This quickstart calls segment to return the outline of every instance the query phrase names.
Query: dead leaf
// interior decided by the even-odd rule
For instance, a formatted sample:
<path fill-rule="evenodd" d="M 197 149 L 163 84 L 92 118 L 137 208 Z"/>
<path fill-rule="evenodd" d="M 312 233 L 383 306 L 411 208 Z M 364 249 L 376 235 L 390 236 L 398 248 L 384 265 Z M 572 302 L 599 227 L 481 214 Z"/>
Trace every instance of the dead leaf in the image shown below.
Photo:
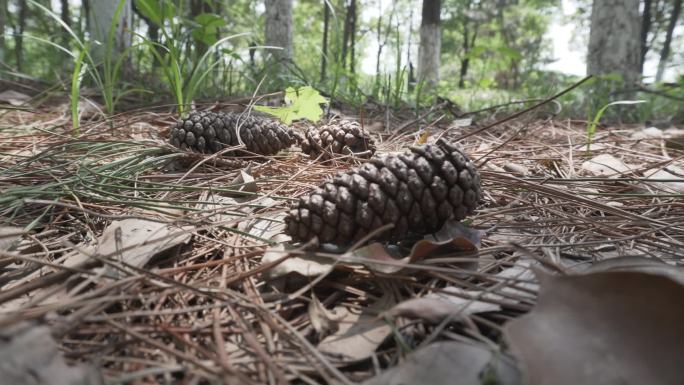
<path fill-rule="evenodd" d="M 669 180 L 667 181 L 661 181 L 647 182 L 651 185 L 653 185 L 662 190 L 672 193 L 684 193 L 684 169 L 681 168 L 675 165 L 669 165 L 662 169 L 652 169 L 645 172 L 644 174 L 647 179 L 659 180 Z"/>
<path fill-rule="evenodd" d="M 493 352 L 485 345 L 474 343 L 470 344 L 452 341 L 433 343 L 410 354 L 405 361 L 398 365 L 385 371 L 379 375 L 364 382 L 363 385 L 421 385 L 425 384 L 434 385 L 479 385 L 486 384 L 515 385 L 520 383 L 520 375 L 511 357 Z"/>
<path fill-rule="evenodd" d="M 247 169 L 241 169 L 240 173 L 237 177 L 232 180 L 228 187 L 236 187 L 237 191 L 244 192 L 255 193 L 259 190 L 255 181 L 255 180 L 251 174 L 251 168 L 247 166 Z"/>
<path fill-rule="evenodd" d="M 25 94 L 12 90 L 8 90 L 0 93 L 0 101 L 8 103 L 14 106 L 20 106 L 22 105 L 31 99 L 31 97 Z"/>
<path fill-rule="evenodd" d="M 347 313 L 346 308 L 341 308 L 340 314 L 338 314 L 334 311 L 329 310 L 324 307 L 314 294 L 308 307 L 308 312 L 310 320 L 312 326 L 319 336 L 326 336 L 337 331 L 339 328 L 339 322 L 346 317 Z"/>
<path fill-rule="evenodd" d="M 627 165 L 620 160 L 609 154 L 601 154 L 583 163 L 581 167 L 592 174 L 598 176 L 605 176 L 613 178 L 618 178 L 623 174 L 632 170 Z"/>
<path fill-rule="evenodd" d="M 48 328 L 31 323 L 26 322 L 3 329 L 0 333 L 0 382 L 4 384 L 51 385 L 99 385 L 104 383 L 100 374 L 91 366 L 82 365 L 68 366 Z"/>
<path fill-rule="evenodd" d="M 318 344 L 318 350 L 329 355 L 333 358 L 346 363 L 362 360 L 371 356 L 377 348 L 392 332 L 391 326 L 384 320 L 376 316 L 390 308 L 396 301 L 388 294 L 386 294 L 371 306 L 360 311 L 348 309 L 342 306 L 335 309 L 336 313 L 346 311 L 346 315 L 339 323 L 339 328 L 337 332 L 327 337 Z"/>
<path fill-rule="evenodd" d="M 12 249 L 21 238 L 24 233 L 23 229 L 19 227 L 5 226 L 0 226 L 0 251 L 8 251 Z"/>
<path fill-rule="evenodd" d="M 513 267 L 504 270 L 493 276 L 493 281 L 499 286 L 489 287 L 484 287 L 480 290 L 467 290 L 452 286 L 446 287 L 440 291 L 431 293 L 421 298 L 414 298 L 400 303 L 386 313 L 391 317 L 405 317 L 413 319 L 422 319 L 432 323 L 438 323 L 449 317 L 465 316 L 478 313 L 501 310 L 499 303 L 516 304 L 520 302 L 512 298 L 519 297 L 526 300 L 533 300 L 535 296 L 528 291 L 536 292 L 538 286 L 534 274 L 530 268 L 531 262 L 524 261 Z"/>
<path fill-rule="evenodd" d="M 286 275 L 291 273 L 295 273 L 307 277 L 313 277 L 329 273 L 334 267 L 330 259 L 318 257 L 312 254 L 308 254 L 301 256 L 291 256 L 279 264 L 268 269 L 264 274 L 267 279 L 272 279 Z M 285 244 L 280 244 L 268 249 L 264 254 L 261 261 L 262 265 L 267 265 L 275 262 L 281 259 L 288 254 L 286 250 Z"/>
<path fill-rule="evenodd" d="M 69 259 L 66 264 L 72 266 L 88 259 L 90 255 L 106 256 L 113 260 L 119 260 L 136 267 L 143 267 L 156 255 L 173 247 L 189 241 L 192 235 L 192 227 L 180 227 L 160 222 L 135 218 L 118 221 L 114 221 L 106 228 L 98 239 L 97 245 L 82 249 L 79 257 Z M 104 268 L 111 274 L 118 274 L 118 271 L 110 267 Z"/>
<path fill-rule="evenodd" d="M 503 331 L 524 368 L 528 384 L 588 384 L 599 385 L 640 384 L 681 385 L 684 381 L 681 359 L 684 355 L 684 307 L 680 306 L 684 293 L 684 287 L 669 278 L 637 272 L 608 272 L 574 276 L 560 276 L 540 275 L 541 289 L 537 305 L 532 312 L 507 324 Z"/>
<path fill-rule="evenodd" d="M 607 259 L 597 262 L 588 267 L 584 272 L 589 273 L 626 271 L 646 273 L 668 277 L 684 285 L 684 268 L 677 266 L 670 265 L 657 259 L 632 256 L 627 257 L 622 257 Z"/>
<path fill-rule="evenodd" d="M 354 251 L 350 260 L 357 260 L 372 270 L 386 274 L 393 274 L 400 271 L 410 264 L 431 257 L 466 251 L 476 251 L 480 246 L 481 239 L 485 235 L 484 231 L 469 228 L 458 221 L 447 221 L 437 233 L 426 235 L 413 246 L 408 256 L 403 257 L 392 247 L 375 242 Z M 477 262 L 468 262 L 461 264 L 464 269 L 473 269 L 477 267 Z"/>
<path fill-rule="evenodd" d="M 631 139 L 639 140 L 648 139 L 659 139 L 663 138 L 663 131 L 656 127 L 650 127 L 637 131 L 636 131 L 630 135 Z"/>
<path fill-rule="evenodd" d="M 508 162 L 503 165 L 503 169 L 515 175 L 520 176 L 524 176 L 528 175 L 528 171 L 524 166 L 514 163 L 510 162 Z"/>

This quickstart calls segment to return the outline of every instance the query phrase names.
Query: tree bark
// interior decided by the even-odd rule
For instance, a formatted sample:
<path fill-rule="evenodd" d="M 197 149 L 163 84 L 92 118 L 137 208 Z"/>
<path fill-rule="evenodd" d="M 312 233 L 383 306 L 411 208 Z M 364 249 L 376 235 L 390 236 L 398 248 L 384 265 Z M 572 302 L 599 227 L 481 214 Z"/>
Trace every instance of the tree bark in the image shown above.
<path fill-rule="evenodd" d="M 330 13 L 329 4 L 325 1 L 323 2 L 324 12 L 323 37 L 322 46 L 321 69 L 320 76 L 320 80 L 324 81 L 326 77 L 327 58 L 328 48 L 328 35 L 329 27 Z"/>
<path fill-rule="evenodd" d="M 644 10 L 642 15 L 641 32 L 641 48 L 640 69 L 643 74 L 643 67 L 645 62 L 645 58 L 648 50 L 647 40 L 650 29 L 652 22 L 651 10 L 652 6 L 652 0 L 644 0 Z"/>
<path fill-rule="evenodd" d="M 594 0 L 592 10 L 590 35 L 587 60 L 587 74 L 596 75 L 615 73 L 621 76 L 626 85 L 631 85 L 640 82 L 641 71 L 641 48 L 640 44 L 641 30 L 639 15 L 639 0 Z"/>
<path fill-rule="evenodd" d="M 89 30 L 91 37 L 101 43 L 95 50 L 95 58 L 100 61 L 105 59 L 106 49 L 110 50 L 109 54 L 114 58 L 130 46 L 131 41 L 132 19 L 132 0 L 125 0 L 123 8 L 116 23 L 115 35 L 112 48 L 107 47 L 109 31 L 115 16 L 119 1 L 109 0 L 91 0 L 89 5 Z"/>
<path fill-rule="evenodd" d="M 7 0 L 0 0 L 0 63 L 3 63 L 5 60 L 5 38 L 4 34 L 6 22 L 7 8 Z"/>
<path fill-rule="evenodd" d="M 65 24 L 71 28 L 71 17 L 69 5 L 69 0 L 61 0 L 61 19 Z M 70 38 L 70 34 L 66 31 L 62 31 L 62 44 L 65 48 L 69 46 Z"/>
<path fill-rule="evenodd" d="M 351 0 L 350 5 L 349 13 L 351 14 L 350 27 L 350 72 L 355 74 L 355 46 L 356 38 L 355 40 L 356 35 L 357 13 L 356 0 Z"/>
<path fill-rule="evenodd" d="M 439 75 L 441 42 L 440 19 L 441 4 L 441 0 L 423 0 L 422 11 L 422 17 L 420 31 L 419 59 L 418 66 L 418 82 L 424 81 L 434 86 L 439 80 Z"/>
<path fill-rule="evenodd" d="M 23 35 L 25 28 L 25 23 L 28 16 L 28 9 L 26 0 L 19 0 L 19 16 L 15 32 L 15 50 L 16 68 L 18 72 L 22 72 L 23 68 Z"/>
<path fill-rule="evenodd" d="M 291 61 L 293 56 L 293 0 L 265 0 L 266 15 L 265 26 L 265 44 L 268 46 L 281 47 L 282 49 L 275 50 L 270 50 L 271 57 L 281 64 Z"/>
<path fill-rule="evenodd" d="M 660 58 L 657 70 L 656 77 L 656 82 L 662 81 L 666 65 L 669 57 L 671 46 L 673 34 L 676 25 L 681 13 L 682 4 L 682 0 L 674 0 L 673 9 L 670 18 L 666 33 L 664 44 L 661 51 Z"/>

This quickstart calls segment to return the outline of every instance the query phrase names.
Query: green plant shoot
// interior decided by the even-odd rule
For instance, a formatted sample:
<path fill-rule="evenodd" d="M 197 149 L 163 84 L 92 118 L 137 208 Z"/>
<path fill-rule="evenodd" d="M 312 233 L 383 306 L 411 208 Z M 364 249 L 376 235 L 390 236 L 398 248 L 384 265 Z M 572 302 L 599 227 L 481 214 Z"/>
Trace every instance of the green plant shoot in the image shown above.
<path fill-rule="evenodd" d="M 254 106 L 257 111 L 264 112 L 277 117 L 284 123 L 290 125 L 294 120 L 303 119 L 307 119 L 315 123 L 319 121 L 323 113 L 323 109 L 321 108 L 321 104 L 327 104 L 328 100 L 320 94 L 317 90 L 310 86 L 305 86 L 296 90 L 292 87 L 288 87 L 285 92 L 285 100 L 286 106 L 280 107 Z"/>
<path fill-rule="evenodd" d="M 589 151 L 592 139 L 595 133 L 597 127 L 602 117 L 608 108 L 608 107 L 616 105 L 630 105 L 643 103 L 647 102 L 644 100 L 625 100 L 621 101 L 617 101 L 609 103 L 600 108 L 597 112 L 593 119 L 587 127 L 587 151 Z"/>

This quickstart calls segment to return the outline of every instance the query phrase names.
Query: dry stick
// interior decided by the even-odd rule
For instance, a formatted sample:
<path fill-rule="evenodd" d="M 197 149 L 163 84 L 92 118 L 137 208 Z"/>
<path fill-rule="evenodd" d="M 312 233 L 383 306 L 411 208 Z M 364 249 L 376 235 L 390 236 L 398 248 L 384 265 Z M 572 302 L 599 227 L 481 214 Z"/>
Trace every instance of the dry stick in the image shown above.
<path fill-rule="evenodd" d="M 546 99 L 528 108 L 515 113 L 486 126 L 480 128 L 468 133 L 462 135 L 453 140 L 455 142 L 459 141 L 474 135 L 478 134 L 491 128 L 518 117 L 558 98 L 571 91 L 587 81 L 593 76 L 589 75 L 573 85 L 557 94 Z"/>

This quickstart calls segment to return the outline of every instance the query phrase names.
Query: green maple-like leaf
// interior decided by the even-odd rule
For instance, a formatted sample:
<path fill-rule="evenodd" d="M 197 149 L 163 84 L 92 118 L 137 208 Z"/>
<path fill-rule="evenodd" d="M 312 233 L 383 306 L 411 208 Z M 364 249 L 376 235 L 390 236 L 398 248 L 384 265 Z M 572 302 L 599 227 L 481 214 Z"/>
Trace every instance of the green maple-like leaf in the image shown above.
<path fill-rule="evenodd" d="M 296 90 L 292 87 L 286 88 L 284 98 L 287 106 L 279 107 L 255 106 L 256 110 L 270 114 L 277 117 L 284 123 L 290 125 L 294 120 L 303 119 L 307 119 L 315 123 L 319 121 L 323 113 L 323 109 L 321 108 L 321 104 L 327 104 L 328 100 L 322 96 L 317 90 L 309 86 L 305 86 Z"/>

